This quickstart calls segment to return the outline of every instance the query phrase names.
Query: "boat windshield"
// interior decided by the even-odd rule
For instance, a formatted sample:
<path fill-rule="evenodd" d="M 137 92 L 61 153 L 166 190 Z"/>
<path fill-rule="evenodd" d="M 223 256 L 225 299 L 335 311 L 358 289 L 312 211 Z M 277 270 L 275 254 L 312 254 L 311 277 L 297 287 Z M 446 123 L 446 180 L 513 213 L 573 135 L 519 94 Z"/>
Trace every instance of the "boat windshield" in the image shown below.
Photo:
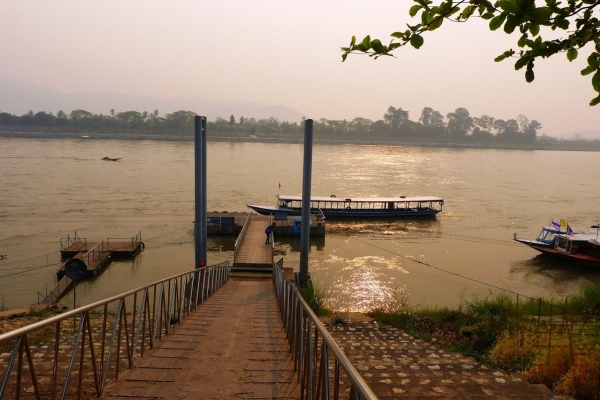
<path fill-rule="evenodd" d="M 562 237 L 558 237 L 558 240 L 556 241 L 555 248 L 556 250 L 567 253 L 571 253 L 572 247 L 572 242 L 566 238 Z"/>
<path fill-rule="evenodd" d="M 547 243 L 551 243 L 554 241 L 555 237 L 556 236 L 554 232 L 544 229 L 540 232 L 540 233 L 537 239 L 537 241 Z"/>

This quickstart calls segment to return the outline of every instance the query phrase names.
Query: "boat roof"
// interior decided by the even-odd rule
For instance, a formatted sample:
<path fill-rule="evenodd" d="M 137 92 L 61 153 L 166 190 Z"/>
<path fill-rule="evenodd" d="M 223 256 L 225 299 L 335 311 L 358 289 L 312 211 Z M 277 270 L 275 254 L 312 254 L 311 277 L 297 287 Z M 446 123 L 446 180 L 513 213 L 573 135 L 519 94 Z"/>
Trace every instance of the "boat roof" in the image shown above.
<path fill-rule="evenodd" d="M 336 197 L 327 197 L 311 196 L 311 201 L 326 202 L 411 202 L 442 201 L 445 199 L 431 196 L 409 197 L 371 197 L 367 198 L 351 197 L 338 196 Z M 302 201 L 302 196 L 288 195 L 278 195 L 276 196 L 279 200 L 288 201 Z"/>
<path fill-rule="evenodd" d="M 574 235 L 568 237 L 564 229 L 560 230 L 552 226 L 548 226 L 543 229 L 554 233 L 558 236 L 564 237 L 576 241 L 587 241 L 592 240 L 597 241 L 599 233 L 597 228 L 573 227 L 570 228 L 573 230 Z"/>

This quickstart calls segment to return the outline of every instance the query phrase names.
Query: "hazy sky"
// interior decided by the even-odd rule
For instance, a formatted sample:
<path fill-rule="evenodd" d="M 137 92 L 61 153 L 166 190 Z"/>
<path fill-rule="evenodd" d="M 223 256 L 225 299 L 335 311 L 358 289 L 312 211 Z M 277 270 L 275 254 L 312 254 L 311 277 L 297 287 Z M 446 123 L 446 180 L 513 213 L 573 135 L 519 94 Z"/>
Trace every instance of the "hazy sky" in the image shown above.
<path fill-rule="evenodd" d="M 393 31 L 406 29 L 406 23 L 417 23 L 407 15 L 412 2 L 407 0 L 383 1 L 327 0 L 282 1 L 270 0 L 159 1 L 113 0 L 91 1 L 1 0 L 0 5 L 0 77 L 21 80 L 62 92 L 95 91 L 142 94 L 163 97 L 193 96 L 224 100 L 240 100 L 284 105 L 302 112 L 307 118 L 350 119 L 358 116 L 375 120 L 380 119 L 390 105 L 408 110 L 412 120 L 417 121 L 423 107 L 431 107 L 445 115 L 459 107 L 467 108 L 473 116 L 489 115 L 507 120 L 522 114 L 543 124 L 541 132 L 555 136 L 587 130 L 600 130 L 600 106 L 589 108 L 588 103 L 594 95 L 589 78 L 580 76 L 587 55 L 582 51 L 578 60 L 570 64 L 564 55 L 536 62 L 536 80 L 527 85 L 522 71 L 514 71 L 514 59 L 495 64 L 493 58 L 516 44 L 516 39 L 501 32 L 490 32 L 483 20 L 460 24 L 445 23 L 441 29 L 426 36 L 424 46 L 419 50 L 404 48 L 397 51 L 396 58 L 388 57 L 375 61 L 364 55 L 351 56 L 342 64 L 340 47 L 348 44 L 352 35 L 362 39 L 366 34 L 386 40 Z"/>

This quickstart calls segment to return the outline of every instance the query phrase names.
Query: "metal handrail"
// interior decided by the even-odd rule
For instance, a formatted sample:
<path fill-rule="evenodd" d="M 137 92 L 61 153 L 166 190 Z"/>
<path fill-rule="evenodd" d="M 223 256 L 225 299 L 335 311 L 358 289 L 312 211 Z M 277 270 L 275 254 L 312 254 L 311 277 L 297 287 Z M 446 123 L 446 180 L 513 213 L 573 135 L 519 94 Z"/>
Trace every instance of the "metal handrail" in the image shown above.
<path fill-rule="evenodd" d="M 62 251 L 66 249 L 73 244 L 79 242 L 83 241 L 82 240 L 78 235 L 76 231 L 75 231 L 73 239 L 68 234 L 66 238 L 60 238 L 61 250 Z M 84 248 L 87 244 L 87 239 L 83 238 Z M 65 242 L 65 244 L 63 244 L 63 239 Z"/>
<path fill-rule="evenodd" d="M 317 215 L 317 223 L 324 223 L 325 219 L 325 215 L 324 214 L 320 208 L 318 208 Z"/>
<path fill-rule="evenodd" d="M 242 242 L 248 226 L 251 220 L 251 218 L 252 214 L 250 213 L 247 218 L 241 231 L 236 240 L 234 247 L 234 261 L 236 258 L 239 247 L 240 246 Z"/>
<path fill-rule="evenodd" d="M 115 251 L 116 249 L 110 245 L 110 240 L 117 241 L 124 241 L 122 242 L 130 241 L 131 243 L 131 250 L 133 251 L 139 243 L 143 242 L 142 241 L 141 230 L 135 237 L 121 238 L 107 238 L 106 243 L 106 249 L 108 249 L 108 251 Z M 103 251 L 105 251 L 104 248 L 104 244 L 103 247 Z M 126 250 L 130 247 L 128 247 L 124 250 Z"/>
<path fill-rule="evenodd" d="M 281 268 L 274 264 L 273 281 L 295 367 L 301 387 L 300 399 L 338 399 L 340 395 L 340 385 L 342 380 L 340 367 L 350 381 L 350 399 L 354 400 L 365 399 L 376 400 L 377 397 L 363 380 L 323 325 L 304 300 L 295 285 L 284 277 Z M 330 376 L 330 366 L 334 372 L 334 377 Z M 330 355 L 333 359 L 330 364 Z"/>
<path fill-rule="evenodd" d="M 221 264 L 182 273 L 64 313 L 0 335 L 0 349 L 12 344 L 12 350 L 7 364 L 3 364 L 4 371 L 0 373 L 0 397 L 20 398 L 26 384 L 32 387 L 34 398 L 41 399 L 41 393 L 50 393 L 52 399 L 66 397 L 68 389 L 77 394 L 77 398 L 99 397 L 108 381 L 118 379 L 120 370 L 132 367 L 135 359 L 147 350 L 155 347 L 155 342 L 160 341 L 163 335 L 168 335 L 176 324 L 180 322 L 226 282 L 229 277 L 229 261 Z M 38 357 L 32 357 L 30 343 L 39 339 L 39 335 L 47 334 L 54 329 L 53 361 L 51 370 Z M 61 331 L 72 318 L 74 329 L 76 317 L 80 320 L 73 341 L 71 354 L 63 353 L 64 344 L 61 345 Z M 92 334 L 92 322 L 102 323 L 101 334 Z M 86 385 L 82 388 L 84 371 L 86 376 Z M 73 380 L 79 381 L 69 386 L 69 382 L 74 374 Z M 12 371 L 16 364 L 16 372 Z M 38 379 L 45 375 L 46 379 Z M 77 368 L 79 372 L 72 373 Z M 123 340 L 125 345 L 122 352 Z"/>

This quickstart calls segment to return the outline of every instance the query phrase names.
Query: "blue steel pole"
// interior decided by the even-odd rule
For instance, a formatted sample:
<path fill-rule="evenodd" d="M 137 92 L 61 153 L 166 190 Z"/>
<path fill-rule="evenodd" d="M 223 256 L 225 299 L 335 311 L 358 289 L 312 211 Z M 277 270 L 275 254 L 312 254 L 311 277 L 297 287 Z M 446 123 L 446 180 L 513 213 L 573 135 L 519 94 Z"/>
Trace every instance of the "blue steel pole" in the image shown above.
<path fill-rule="evenodd" d="M 306 286 L 308 279 L 308 258 L 309 250 L 310 228 L 311 185 L 312 167 L 313 122 L 313 119 L 307 119 L 305 122 L 304 149 L 303 181 L 302 200 L 301 223 L 301 247 L 299 275 L 301 286 Z"/>
<path fill-rule="evenodd" d="M 200 264 L 202 259 L 201 244 L 202 236 L 201 231 L 202 227 L 201 208 L 202 174 L 201 175 L 202 168 L 202 147 L 201 149 L 202 139 L 201 135 L 202 127 L 202 117 L 198 116 L 194 116 L 194 123 L 195 147 L 194 172 L 195 170 L 195 222 L 194 229 L 195 251 L 195 268 L 200 268 Z"/>
<path fill-rule="evenodd" d="M 201 254 L 204 266 L 208 265 L 207 256 L 207 184 L 207 118 L 202 116 L 202 129 L 201 133 L 202 139 L 202 179 L 201 183 L 202 187 L 201 194 L 202 230 L 201 243 Z"/>

